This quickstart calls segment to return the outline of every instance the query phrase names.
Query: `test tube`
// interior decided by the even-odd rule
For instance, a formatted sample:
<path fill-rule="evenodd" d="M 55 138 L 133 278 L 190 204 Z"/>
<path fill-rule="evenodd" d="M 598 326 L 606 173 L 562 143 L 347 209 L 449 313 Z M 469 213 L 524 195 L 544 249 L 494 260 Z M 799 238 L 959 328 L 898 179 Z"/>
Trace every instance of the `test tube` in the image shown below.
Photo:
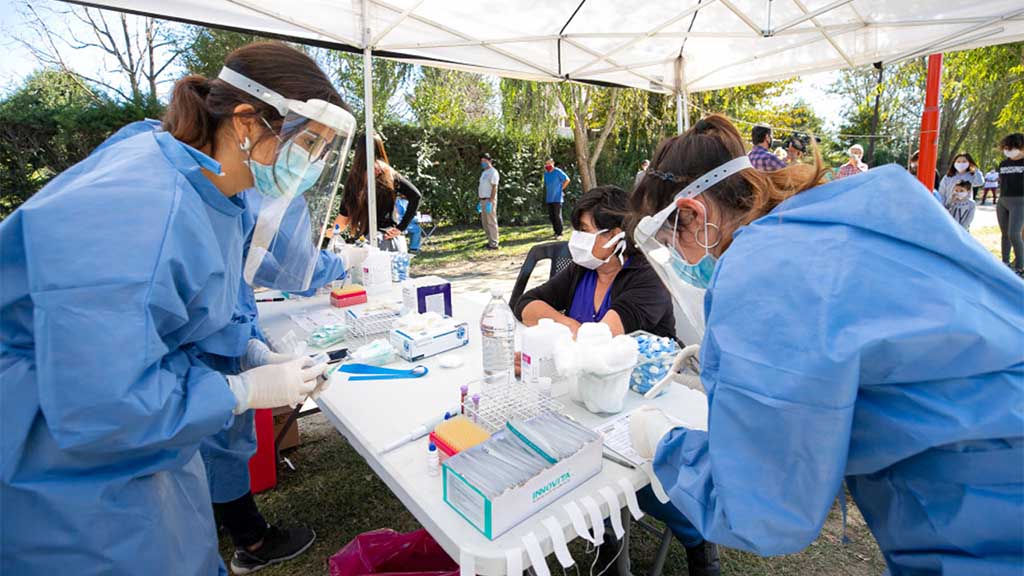
<path fill-rule="evenodd" d="M 472 413 L 473 411 L 472 418 L 474 423 L 478 423 L 479 415 L 480 394 L 473 394 L 471 399 L 473 404 Z"/>
<path fill-rule="evenodd" d="M 465 415 L 465 405 L 466 399 L 468 395 L 469 385 L 465 384 L 460 387 L 460 394 L 461 392 L 460 401 L 461 413 Z"/>

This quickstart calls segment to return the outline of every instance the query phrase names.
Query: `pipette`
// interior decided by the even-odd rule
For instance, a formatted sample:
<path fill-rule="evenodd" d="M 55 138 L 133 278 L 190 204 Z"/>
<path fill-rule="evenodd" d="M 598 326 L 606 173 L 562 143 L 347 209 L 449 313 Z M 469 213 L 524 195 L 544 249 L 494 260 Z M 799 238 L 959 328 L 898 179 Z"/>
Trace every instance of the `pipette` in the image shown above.
<path fill-rule="evenodd" d="M 438 416 L 430 419 L 413 429 L 406 435 L 390 444 L 380 451 L 380 455 L 386 454 L 406 444 L 414 441 L 430 433 L 440 422 L 459 414 L 459 407 L 454 407 Z"/>

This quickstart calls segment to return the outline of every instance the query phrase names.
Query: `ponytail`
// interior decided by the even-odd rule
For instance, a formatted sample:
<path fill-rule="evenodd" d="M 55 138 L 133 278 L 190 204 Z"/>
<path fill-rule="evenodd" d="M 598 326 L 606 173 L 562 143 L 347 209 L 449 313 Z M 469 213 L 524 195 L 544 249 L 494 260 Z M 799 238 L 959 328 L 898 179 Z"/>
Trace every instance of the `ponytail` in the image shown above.
<path fill-rule="evenodd" d="M 204 76 L 190 75 L 179 80 L 175 83 L 170 102 L 162 123 L 162 128 L 178 140 L 200 150 L 213 142 L 216 129 L 219 123 L 212 115 L 206 103 L 210 90 L 210 82 Z"/>

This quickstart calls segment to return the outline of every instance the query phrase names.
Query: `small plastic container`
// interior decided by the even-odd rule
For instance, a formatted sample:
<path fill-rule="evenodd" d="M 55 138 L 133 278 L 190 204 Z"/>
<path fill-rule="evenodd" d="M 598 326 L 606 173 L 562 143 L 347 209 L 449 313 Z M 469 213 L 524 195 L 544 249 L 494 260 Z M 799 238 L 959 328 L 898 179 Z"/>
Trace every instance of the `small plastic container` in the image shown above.
<path fill-rule="evenodd" d="M 333 289 L 330 294 L 330 300 L 331 306 L 339 308 L 366 303 L 368 300 L 367 292 L 362 286 L 356 285 L 346 287 Z"/>
<path fill-rule="evenodd" d="M 645 331 L 636 331 L 628 335 L 637 340 L 640 354 L 637 366 L 631 372 L 629 388 L 635 392 L 645 394 L 656 384 L 667 376 L 680 349 L 677 342 L 673 339 L 657 336 Z"/>
<path fill-rule="evenodd" d="M 597 374 L 584 370 L 579 373 L 577 385 L 579 390 L 579 395 L 587 410 L 596 414 L 616 414 L 622 411 L 627 393 L 629 392 L 630 378 L 634 368 L 630 367 L 623 370 L 606 374 Z"/>
<path fill-rule="evenodd" d="M 437 446 L 431 441 L 428 446 L 427 467 L 429 476 L 436 477 L 440 475 L 440 460 Z"/>
<path fill-rule="evenodd" d="M 409 270 L 412 256 L 410 254 L 401 252 L 390 253 L 391 261 L 391 274 L 392 282 L 396 283 L 408 280 L 409 276 Z"/>

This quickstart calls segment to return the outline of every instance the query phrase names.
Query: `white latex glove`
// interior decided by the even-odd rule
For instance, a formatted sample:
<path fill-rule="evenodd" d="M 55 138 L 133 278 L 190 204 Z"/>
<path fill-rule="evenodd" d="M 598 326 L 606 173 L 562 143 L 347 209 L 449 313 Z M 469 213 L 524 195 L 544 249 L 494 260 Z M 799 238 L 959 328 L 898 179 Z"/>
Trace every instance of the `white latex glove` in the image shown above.
<path fill-rule="evenodd" d="M 327 366 L 323 363 L 315 364 L 309 357 L 303 357 L 281 364 L 268 364 L 248 370 L 236 376 L 227 376 L 228 384 L 237 401 L 234 411 L 236 415 L 251 409 L 274 408 L 287 405 L 294 407 L 317 389 L 318 377 L 322 375 Z"/>
<path fill-rule="evenodd" d="M 288 354 L 282 354 L 271 351 L 267 345 L 263 341 L 253 338 L 248 341 L 246 353 L 241 360 L 241 366 L 243 371 L 269 364 L 282 364 L 296 359 L 296 356 Z"/>
<path fill-rule="evenodd" d="M 685 425 L 680 421 L 667 415 L 659 409 L 645 405 L 630 415 L 630 440 L 635 451 L 642 457 L 646 459 L 653 459 L 658 445 L 661 440 L 671 429 Z"/>

